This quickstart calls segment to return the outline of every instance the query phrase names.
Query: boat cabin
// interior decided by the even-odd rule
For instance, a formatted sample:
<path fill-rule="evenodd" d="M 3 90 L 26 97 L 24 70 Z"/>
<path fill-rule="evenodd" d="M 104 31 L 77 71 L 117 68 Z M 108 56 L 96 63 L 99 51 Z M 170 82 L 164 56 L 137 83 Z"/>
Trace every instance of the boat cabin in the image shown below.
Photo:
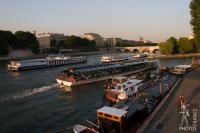
<path fill-rule="evenodd" d="M 180 74 L 180 75 L 184 74 L 193 68 L 192 67 L 191 65 L 178 65 L 177 67 L 176 65 L 172 71 L 172 73 L 176 74 Z"/>
<path fill-rule="evenodd" d="M 142 80 L 134 79 L 129 79 L 126 77 L 117 77 L 112 79 L 112 83 L 113 87 L 112 87 L 111 91 L 121 93 L 121 94 L 124 93 L 128 96 L 132 96 L 135 93 L 139 91 L 138 89 L 143 85 Z"/>
<path fill-rule="evenodd" d="M 115 84 L 121 83 L 119 84 L 121 84 L 127 81 L 128 80 L 127 77 L 119 76 L 120 77 L 116 77 L 112 79 L 112 83 Z"/>
<path fill-rule="evenodd" d="M 124 131 L 124 123 L 126 116 L 128 112 L 128 111 L 123 110 L 111 107 L 110 107 L 105 106 L 97 110 L 97 119 L 99 127 L 100 127 L 105 131 L 103 132 L 111 131 L 115 130 L 115 132 L 123 133 Z"/>

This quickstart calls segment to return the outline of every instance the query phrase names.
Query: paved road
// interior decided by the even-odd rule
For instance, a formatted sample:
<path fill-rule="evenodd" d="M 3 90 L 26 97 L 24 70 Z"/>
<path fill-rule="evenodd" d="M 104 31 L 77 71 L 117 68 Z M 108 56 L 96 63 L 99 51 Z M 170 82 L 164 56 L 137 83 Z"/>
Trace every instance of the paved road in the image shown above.
<path fill-rule="evenodd" d="M 187 74 L 183 79 L 174 92 L 170 97 L 166 104 L 164 106 L 145 130 L 146 133 L 178 133 L 182 132 L 178 130 L 178 124 L 181 122 L 179 121 L 178 120 L 178 98 L 180 95 L 184 95 L 189 103 L 198 105 L 198 127 L 199 125 L 200 126 L 200 69 L 196 69 Z M 197 131 L 200 132 L 200 127 L 199 126 L 198 129 Z"/>

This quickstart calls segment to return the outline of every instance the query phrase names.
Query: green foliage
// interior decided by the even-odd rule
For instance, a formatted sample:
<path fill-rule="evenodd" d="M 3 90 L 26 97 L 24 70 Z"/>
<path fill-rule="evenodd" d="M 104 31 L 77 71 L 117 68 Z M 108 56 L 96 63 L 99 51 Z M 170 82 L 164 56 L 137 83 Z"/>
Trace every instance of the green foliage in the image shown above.
<path fill-rule="evenodd" d="M 193 45 L 192 41 L 191 41 L 187 38 L 185 37 L 181 37 L 183 38 L 179 38 L 178 45 L 179 43 L 179 52 L 185 54 L 185 53 L 189 53 L 193 52 Z"/>
<path fill-rule="evenodd" d="M 189 40 L 188 38 L 184 37 L 179 38 L 178 42 L 177 39 L 173 37 L 171 37 L 164 42 L 160 43 L 160 50 L 162 54 L 180 54 L 178 53 L 184 54 L 196 52 L 195 43 L 195 41 L 193 40 Z"/>
<path fill-rule="evenodd" d="M 128 43 L 124 43 L 122 42 L 115 45 L 118 47 L 128 47 L 141 46 L 158 46 L 159 44 L 158 43 L 154 43 L 148 42 L 149 43 L 140 42 Z"/>
<path fill-rule="evenodd" d="M 159 46 L 160 46 L 160 50 L 162 54 L 172 54 L 173 53 L 174 45 L 171 41 L 167 40 L 169 41 L 163 42 L 161 42 Z"/>
<path fill-rule="evenodd" d="M 0 30 L 0 38 L 1 48 L 2 46 L 5 50 L 6 51 L 1 53 L 7 53 L 9 48 L 9 46 L 13 48 L 14 49 L 23 49 L 27 48 L 31 50 L 32 50 L 33 53 L 38 53 L 39 51 L 39 46 L 36 38 L 33 34 L 29 32 L 19 31 L 15 32 L 15 34 L 11 33 L 13 32 L 8 31 L 4 31 Z M 3 46 L 3 42 L 4 44 L 6 46 Z"/>
<path fill-rule="evenodd" d="M 8 54 L 9 49 L 9 45 L 7 41 L 4 39 L 3 40 L 0 36 L 0 55 Z"/>
<path fill-rule="evenodd" d="M 9 31 L 4 31 L 0 30 L 0 35 L 1 39 L 5 40 L 9 45 L 13 47 L 16 41 L 15 35 L 11 34 L 13 33 Z"/>
<path fill-rule="evenodd" d="M 191 24 L 193 28 L 193 32 L 195 36 L 195 47 L 197 52 L 200 52 L 200 1 L 198 0 L 192 0 L 190 4 L 191 21 Z"/>
<path fill-rule="evenodd" d="M 65 42 L 64 40 L 60 40 L 58 43 L 58 47 L 60 48 L 64 48 Z"/>
<path fill-rule="evenodd" d="M 56 48 L 56 45 L 57 43 L 55 39 L 52 39 L 50 42 L 50 47 L 52 48 Z"/>
<path fill-rule="evenodd" d="M 33 53 L 38 54 L 39 52 L 39 45 L 36 38 L 32 33 L 28 32 L 21 31 L 17 31 L 16 33 L 15 31 L 16 45 L 15 44 L 14 48 L 19 49 L 23 49 L 27 48 L 31 50 L 32 50 Z"/>
<path fill-rule="evenodd" d="M 91 41 L 87 39 L 78 37 L 76 36 L 69 36 L 71 37 L 67 37 L 64 41 L 64 42 L 65 43 L 61 42 L 63 46 L 63 47 L 67 49 L 67 48 L 76 49 L 91 49 L 95 47 L 95 41 Z"/>
<path fill-rule="evenodd" d="M 39 49 L 39 43 L 38 42 L 34 44 L 31 44 L 30 48 L 32 52 L 32 53 L 37 54 L 39 54 L 40 50 Z"/>
<path fill-rule="evenodd" d="M 173 52 L 175 54 L 179 53 L 179 46 L 177 42 L 177 39 L 174 37 L 170 37 L 167 41 L 173 44 L 174 45 Z"/>

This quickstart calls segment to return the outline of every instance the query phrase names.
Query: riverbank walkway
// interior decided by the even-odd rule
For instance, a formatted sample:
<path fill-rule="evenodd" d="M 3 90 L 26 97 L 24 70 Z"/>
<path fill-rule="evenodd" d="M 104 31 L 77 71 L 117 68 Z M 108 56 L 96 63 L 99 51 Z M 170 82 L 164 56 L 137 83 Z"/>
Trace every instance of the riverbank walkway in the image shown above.
<path fill-rule="evenodd" d="M 178 130 L 178 124 L 180 124 L 180 122 L 178 120 L 178 99 L 180 95 L 182 95 L 186 97 L 187 102 L 191 103 L 192 104 L 198 105 L 198 118 L 197 116 L 198 121 L 197 125 L 200 126 L 200 103 L 199 105 L 200 97 L 200 68 L 199 68 L 192 71 L 185 75 L 179 85 L 177 86 L 172 94 L 165 103 L 152 120 L 145 128 L 142 132 L 149 133 L 175 133 L 182 132 Z M 197 132 L 199 132 L 200 131 L 200 127 L 198 127 Z"/>

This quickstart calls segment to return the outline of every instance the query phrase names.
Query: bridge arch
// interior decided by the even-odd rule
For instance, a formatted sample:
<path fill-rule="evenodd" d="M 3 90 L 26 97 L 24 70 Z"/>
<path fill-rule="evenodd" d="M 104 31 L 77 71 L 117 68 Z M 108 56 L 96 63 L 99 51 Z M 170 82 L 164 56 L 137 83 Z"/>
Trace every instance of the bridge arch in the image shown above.
<path fill-rule="evenodd" d="M 124 49 L 124 52 L 133 52 L 129 49 Z"/>
<path fill-rule="evenodd" d="M 152 53 L 157 54 L 161 53 L 160 52 L 160 50 L 158 49 L 154 49 L 152 52 Z"/>
<path fill-rule="evenodd" d="M 133 49 L 132 52 L 135 53 L 139 53 L 139 49 Z"/>
<path fill-rule="evenodd" d="M 143 49 L 142 51 L 143 53 L 146 52 L 150 53 L 150 50 L 146 48 L 147 49 Z"/>

